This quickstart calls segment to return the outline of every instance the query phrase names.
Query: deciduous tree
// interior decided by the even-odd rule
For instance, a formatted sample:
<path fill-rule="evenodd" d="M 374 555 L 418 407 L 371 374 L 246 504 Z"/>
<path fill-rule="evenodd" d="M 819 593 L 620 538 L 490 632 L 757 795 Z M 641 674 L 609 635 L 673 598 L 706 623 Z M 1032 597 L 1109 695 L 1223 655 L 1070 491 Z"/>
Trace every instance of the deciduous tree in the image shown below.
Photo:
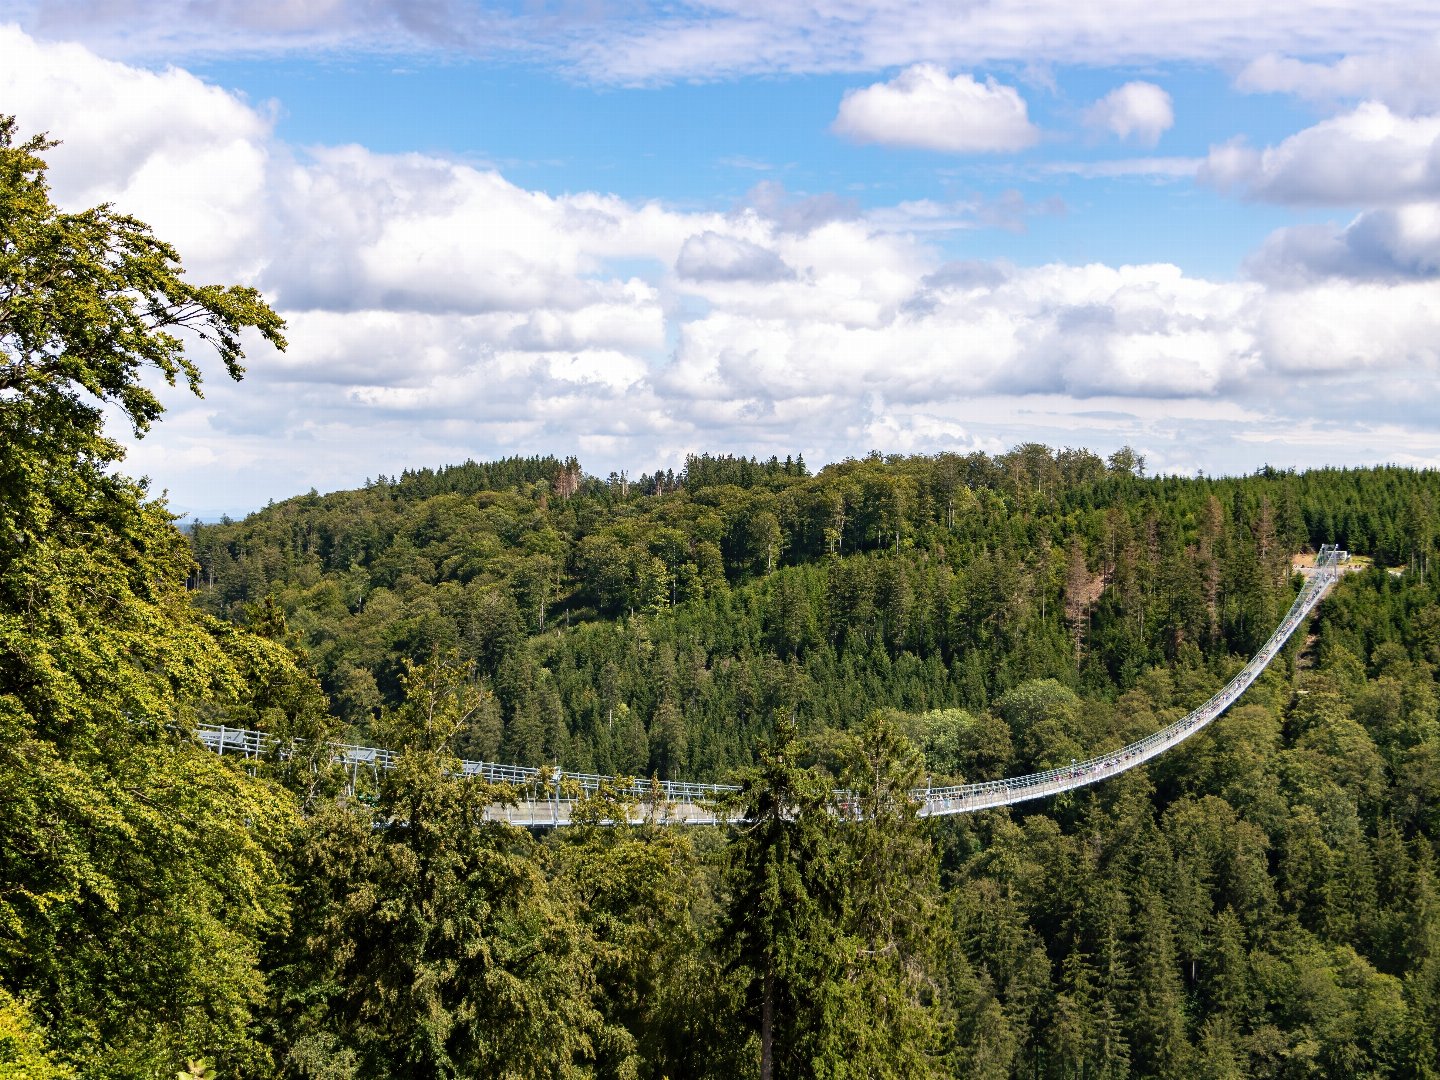
<path fill-rule="evenodd" d="M 21 141 L 15 120 L 0 117 L 0 791 L 0 980 L 33 1000 L 57 1050 L 96 1076 L 152 1076 L 205 1052 L 236 1068 L 262 1068 L 266 1053 L 254 1039 L 253 1012 L 265 993 L 257 962 L 261 937 L 283 925 L 285 901 L 275 857 L 292 825 L 291 801 L 276 787 L 238 771 L 194 745 L 188 725 L 203 708 L 239 702 L 250 639 L 192 611 L 183 589 L 194 563 L 170 516 L 140 485 L 112 472 L 123 452 L 103 431 L 103 411 L 114 406 L 142 435 L 163 412 L 153 377 L 199 392 L 200 370 L 189 349 L 209 345 L 232 376 L 240 376 L 240 334 L 249 327 L 280 347 L 282 323 L 252 289 L 191 285 L 183 275 L 177 253 L 140 222 L 107 206 L 66 214 L 50 202 L 43 155 L 53 144 L 41 136 Z M 280 648 L 263 680 L 293 681 L 295 667 Z"/>

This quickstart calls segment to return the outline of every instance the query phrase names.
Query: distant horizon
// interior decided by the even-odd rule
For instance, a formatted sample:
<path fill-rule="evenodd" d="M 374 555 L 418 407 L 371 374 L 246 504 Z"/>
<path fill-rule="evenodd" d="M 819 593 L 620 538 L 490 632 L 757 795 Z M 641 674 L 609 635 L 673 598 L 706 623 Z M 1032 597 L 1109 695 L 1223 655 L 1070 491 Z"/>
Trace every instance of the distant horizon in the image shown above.
<path fill-rule="evenodd" d="M 466 464 L 465 460 L 431 465 L 413 466 L 390 473 L 380 469 L 356 484 L 323 490 L 312 488 L 269 497 L 266 502 L 246 508 L 220 506 L 181 508 L 172 500 L 166 500 L 170 512 L 177 516 L 176 526 L 183 530 L 191 524 L 209 525 L 220 524 L 223 517 L 239 522 L 272 506 L 312 494 L 322 498 L 348 491 L 362 490 L 382 476 L 390 478 L 425 469 L 434 471 Z M 1391 468 L 1433 472 L 1436 467 L 1406 465 L 1389 462 L 1320 464 L 1303 468 L 1285 467 L 1265 463 L 1245 472 L 1212 472 L 1204 469 L 1191 473 L 1182 473 L 1150 470 L 1147 462 L 1144 479 L 1238 480 L 1264 472 L 1267 468 L 1282 473 L 1292 472 L 1298 474 L 1328 470 L 1354 470 Z M 791 457 L 804 456 L 807 470 L 813 477 L 829 466 L 863 458 L 863 454 L 815 465 L 806 455 L 791 452 Z M 562 461 L 570 454 L 519 453 L 495 458 L 472 458 L 466 460 L 481 464 L 501 460 L 505 457 L 552 457 Z M 652 467 L 639 470 L 624 470 L 632 482 L 646 475 L 654 475 Z M 603 481 L 612 470 L 601 473 L 588 470 L 580 459 L 581 470 L 586 477 Z M 667 466 L 679 476 L 685 467 L 683 458 L 679 466 Z M 1110 456 L 1088 447 L 1072 447 L 1095 453 L 1103 459 Z M 951 451 L 942 451 L 905 456 L 933 456 Z M 876 448 L 884 456 L 891 456 L 882 448 Z M 1024 445 L 1023 441 L 1002 454 Z M 745 454 L 746 459 L 759 455 Z M 1052 451 L 1064 448 L 1050 446 Z M 696 451 L 700 453 L 716 453 L 712 451 Z M 785 455 L 776 455 L 782 462 Z"/>

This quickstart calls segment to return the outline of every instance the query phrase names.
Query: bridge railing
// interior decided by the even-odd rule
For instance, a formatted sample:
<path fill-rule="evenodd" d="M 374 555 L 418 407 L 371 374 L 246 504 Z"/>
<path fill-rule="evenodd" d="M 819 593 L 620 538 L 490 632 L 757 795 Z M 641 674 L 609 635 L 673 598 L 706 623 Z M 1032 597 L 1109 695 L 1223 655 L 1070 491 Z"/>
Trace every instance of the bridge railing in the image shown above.
<path fill-rule="evenodd" d="M 960 813 L 1043 797 L 1096 782 L 1132 768 L 1169 749 L 1215 719 L 1250 686 L 1338 577 L 1340 564 L 1349 556 L 1335 545 L 1322 545 L 1313 570 L 1278 628 L 1242 670 L 1204 703 L 1167 727 L 1124 747 L 1061 767 L 1007 779 L 928 789 L 915 793 L 926 816 Z"/>
<path fill-rule="evenodd" d="M 573 802 L 580 794 L 595 795 L 603 789 L 624 798 L 689 804 L 713 801 L 740 790 L 738 785 L 665 780 L 584 773 L 547 767 L 529 767 L 460 759 L 458 772 L 488 782 L 537 791 L 561 791 L 561 801 Z M 220 755 L 235 755 L 257 760 L 273 755 L 287 756 L 289 748 L 285 741 L 268 733 L 222 725 L 198 724 L 195 735 L 203 745 Z M 329 743 L 333 761 L 350 769 L 389 770 L 396 766 L 402 755 L 394 750 L 342 742 Z"/>
<path fill-rule="evenodd" d="M 1167 727 L 1126 746 L 1065 766 L 1000 780 L 918 789 L 911 793 L 923 816 L 942 816 L 1013 804 L 1085 786 L 1135 767 L 1174 746 L 1214 720 L 1251 685 L 1339 576 L 1339 568 L 1349 554 L 1328 543 L 1320 548 L 1315 567 L 1278 628 L 1239 673 L 1201 705 Z M 716 805 L 740 789 L 737 785 L 620 777 L 563 770 L 460 760 L 459 772 L 491 783 L 515 786 L 521 797 L 500 816 L 522 825 L 565 825 L 577 800 L 605 790 L 648 807 L 654 819 L 690 823 L 713 823 L 721 818 Z M 258 731 L 203 724 L 195 731 L 200 742 L 215 752 L 257 759 L 288 750 L 276 737 Z M 358 778 L 360 769 L 389 770 L 396 766 L 401 754 L 388 749 L 338 742 L 330 744 L 334 759 Z M 849 791 L 834 791 L 837 806 L 852 800 Z"/>

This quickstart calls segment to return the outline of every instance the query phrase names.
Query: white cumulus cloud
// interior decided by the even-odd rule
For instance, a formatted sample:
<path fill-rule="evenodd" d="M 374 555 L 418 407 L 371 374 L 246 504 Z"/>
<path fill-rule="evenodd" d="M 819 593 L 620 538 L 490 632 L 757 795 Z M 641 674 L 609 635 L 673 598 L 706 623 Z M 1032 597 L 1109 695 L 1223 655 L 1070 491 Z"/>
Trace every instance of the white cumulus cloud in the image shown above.
<path fill-rule="evenodd" d="M 1247 261 L 1247 269 L 1254 278 L 1283 286 L 1303 285 L 1329 278 L 1388 281 L 1440 277 L 1440 203 L 1422 203 L 1364 211 L 1342 228 L 1326 224 L 1295 225 L 1275 231 Z"/>
<path fill-rule="evenodd" d="M 1132 81 L 1114 89 L 1085 111 L 1084 121 L 1091 127 L 1108 132 L 1122 139 L 1132 139 L 1147 145 L 1155 145 L 1163 133 L 1174 125 L 1173 100 L 1164 89 L 1152 83 L 1140 81 Z"/>
<path fill-rule="evenodd" d="M 922 148 L 953 153 L 999 152 L 1020 150 L 1036 142 L 1039 134 L 1029 120 L 1026 103 L 1016 90 L 988 78 L 983 84 L 965 73 L 951 77 L 939 66 L 922 62 L 906 69 L 890 81 L 845 92 L 832 128 L 838 134 L 859 142 Z"/>
<path fill-rule="evenodd" d="M 792 272 L 775 252 L 745 239 L 708 230 L 687 238 L 676 261 L 676 270 L 682 277 L 694 280 L 773 282 L 792 277 Z"/>
<path fill-rule="evenodd" d="M 152 225 L 160 235 L 185 235 L 187 259 L 197 272 L 212 273 L 223 268 L 230 276 L 251 281 L 265 241 L 249 211 L 268 185 L 273 162 L 270 118 L 235 96 L 176 68 L 155 72 L 100 59 L 79 45 L 37 43 L 14 26 L 0 25 L 0 111 L 17 116 L 25 134 L 48 131 L 61 144 L 48 154 L 50 180 L 57 200 L 74 209 L 111 199 Z"/>
<path fill-rule="evenodd" d="M 1212 148 L 1199 174 L 1201 180 L 1223 190 L 1260 200 L 1299 205 L 1365 205 L 1394 204 L 1440 197 L 1440 116 L 1401 117 L 1380 102 L 1366 102 L 1349 112 L 1325 120 L 1261 151 L 1237 141 Z"/>
<path fill-rule="evenodd" d="M 1271 52 L 1248 63 L 1235 80 L 1240 89 L 1257 93 L 1286 93 L 1322 103 L 1345 101 L 1378 100 L 1400 113 L 1412 115 L 1440 111 L 1440 82 L 1434 75 L 1440 68 L 1440 35 L 1416 44 L 1408 42 L 1384 51 L 1353 53 L 1328 62 L 1310 61 Z"/>

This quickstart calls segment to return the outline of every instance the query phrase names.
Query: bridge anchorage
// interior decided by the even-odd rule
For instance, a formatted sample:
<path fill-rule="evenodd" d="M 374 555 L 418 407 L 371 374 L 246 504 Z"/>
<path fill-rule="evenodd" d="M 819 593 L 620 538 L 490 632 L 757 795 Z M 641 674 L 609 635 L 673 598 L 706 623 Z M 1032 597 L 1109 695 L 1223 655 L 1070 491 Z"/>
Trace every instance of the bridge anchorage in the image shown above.
<path fill-rule="evenodd" d="M 1134 768 L 1176 746 L 1215 720 L 1255 681 L 1340 576 L 1350 554 L 1334 545 L 1323 544 L 1300 592 L 1276 630 L 1243 669 L 1208 700 L 1171 725 L 1127 746 L 1060 768 L 994 781 L 918 789 L 911 793 L 923 818 L 962 814 L 1042 798 L 1094 784 Z M 717 805 L 739 789 L 734 785 L 636 779 L 462 760 L 461 772 L 488 782 L 514 786 L 518 801 L 489 808 L 488 817 L 524 827 L 550 827 L 572 825 L 573 812 L 581 800 L 604 790 L 639 808 L 629 820 L 612 824 L 717 824 L 725 820 Z M 278 743 L 273 736 L 252 730 L 202 724 L 195 733 L 202 744 L 221 755 L 240 755 L 251 760 L 265 757 Z M 361 773 L 393 768 L 400 755 L 388 749 L 334 742 L 334 757 L 350 770 L 353 785 Z M 837 792 L 837 801 L 843 801 L 845 792 Z"/>

